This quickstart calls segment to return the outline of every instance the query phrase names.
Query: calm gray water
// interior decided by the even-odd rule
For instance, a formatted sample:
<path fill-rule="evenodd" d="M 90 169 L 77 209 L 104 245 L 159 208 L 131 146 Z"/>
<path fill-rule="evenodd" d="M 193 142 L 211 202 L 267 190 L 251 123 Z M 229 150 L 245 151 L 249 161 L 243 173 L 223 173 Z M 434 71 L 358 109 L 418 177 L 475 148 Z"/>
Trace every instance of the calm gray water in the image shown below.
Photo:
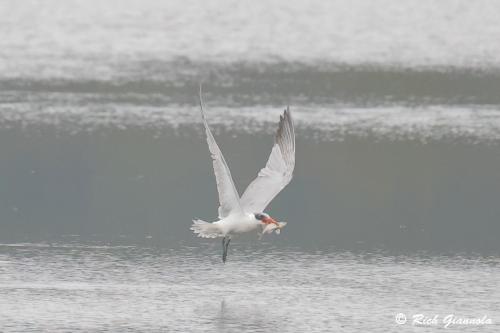
<path fill-rule="evenodd" d="M 122 332 L 126 331 L 233 332 L 370 332 L 499 331 L 500 191 L 500 3 L 496 1 L 293 1 L 244 2 L 220 0 L 207 2 L 135 0 L 84 1 L 68 0 L 27 1 L 3 0 L 0 9 L 0 332 Z M 259 242 L 256 234 L 234 239 L 226 266 L 220 263 L 220 241 L 196 239 L 188 229 L 192 218 L 215 220 L 217 205 L 215 183 L 197 106 L 198 83 L 203 83 L 208 118 L 241 192 L 268 158 L 279 113 L 289 104 L 295 120 L 297 137 L 297 164 L 294 180 L 267 209 L 272 216 L 289 223 L 280 236 L 272 235 Z M 444 327 L 441 319 L 451 314 L 459 318 L 490 318 L 494 324 Z M 413 315 L 439 316 L 438 323 L 417 327 L 411 323 Z M 401 326 L 395 322 L 396 313 L 404 313 L 409 321 Z"/>

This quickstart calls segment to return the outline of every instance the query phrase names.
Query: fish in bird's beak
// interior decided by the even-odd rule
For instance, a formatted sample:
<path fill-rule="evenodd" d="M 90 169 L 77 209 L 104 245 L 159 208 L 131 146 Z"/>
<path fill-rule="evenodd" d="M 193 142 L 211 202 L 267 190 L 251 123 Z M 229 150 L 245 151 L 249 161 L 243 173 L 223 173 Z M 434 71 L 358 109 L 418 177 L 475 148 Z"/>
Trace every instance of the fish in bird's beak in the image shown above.
<path fill-rule="evenodd" d="M 264 217 L 262 220 L 263 223 L 267 225 L 271 224 L 275 224 L 275 225 L 279 226 L 278 222 L 272 218 L 270 217 Z"/>
<path fill-rule="evenodd" d="M 276 234 L 280 234 L 281 229 L 288 223 L 286 222 L 278 222 L 272 218 L 271 217 L 267 217 L 262 220 L 262 224 L 263 228 L 262 235 L 264 234 L 271 233 L 275 230 Z"/>

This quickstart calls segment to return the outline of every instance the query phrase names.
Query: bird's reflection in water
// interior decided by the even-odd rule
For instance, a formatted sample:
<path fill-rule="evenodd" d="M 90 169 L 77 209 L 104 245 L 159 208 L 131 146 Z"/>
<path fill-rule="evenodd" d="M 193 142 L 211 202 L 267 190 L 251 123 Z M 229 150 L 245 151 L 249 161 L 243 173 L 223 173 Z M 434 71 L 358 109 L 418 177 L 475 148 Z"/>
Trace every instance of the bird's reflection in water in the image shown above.
<path fill-rule="evenodd" d="M 215 325 L 218 332 L 252 331 L 261 332 L 273 331 L 275 332 L 279 331 L 279 327 L 278 322 L 269 317 L 267 313 L 261 309 L 266 309 L 265 305 L 260 305 L 253 303 L 235 303 L 222 298 L 220 305 L 219 311 L 215 319 Z"/>
<path fill-rule="evenodd" d="M 226 315 L 226 302 L 224 298 L 223 298 L 220 303 L 220 307 L 218 317 L 217 315 L 218 323 L 219 324 L 223 325 L 225 321 Z"/>

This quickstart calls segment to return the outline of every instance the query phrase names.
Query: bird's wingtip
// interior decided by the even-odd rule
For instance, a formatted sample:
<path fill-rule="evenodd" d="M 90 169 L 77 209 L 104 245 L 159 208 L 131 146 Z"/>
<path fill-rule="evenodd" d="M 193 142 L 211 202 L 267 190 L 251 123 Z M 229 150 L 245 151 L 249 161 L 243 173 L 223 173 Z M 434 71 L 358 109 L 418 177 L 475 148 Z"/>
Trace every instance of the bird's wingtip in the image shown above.
<path fill-rule="evenodd" d="M 202 118 L 203 121 L 206 121 L 204 112 L 204 108 L 203 104 L 204 104 L 203 100 L 203 96 L 202 87 L 203 83 L 201 81 L 199 84 L 199 103 L 200 111 Z"/>
<path fill-rule="evenodd" d="M 291 120 L 291 114 L 290 107 L 288 104 L 287 106 L 283 113 L 283 118 L 290 118 Z"/>

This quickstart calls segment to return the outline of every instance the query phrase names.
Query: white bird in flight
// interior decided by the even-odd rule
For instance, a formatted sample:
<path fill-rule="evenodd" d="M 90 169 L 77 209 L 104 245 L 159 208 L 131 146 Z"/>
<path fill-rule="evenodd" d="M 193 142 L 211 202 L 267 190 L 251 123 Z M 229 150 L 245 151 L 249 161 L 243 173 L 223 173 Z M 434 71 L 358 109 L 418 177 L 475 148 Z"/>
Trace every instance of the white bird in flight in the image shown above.
<path fill-rule="evenodd" d="M 288 107 L 281 116 L 273 147 L 266 165 L 258 174 L 257 178 L 252 181 L 240 198 L 236 189 L 229 168 L 208 126 L 204 113 L 200 87 L 200 107 L 208 144 L 212 159 L 215 174 L 220 205 L 218 209 L 219 220 L 211 223 L 200 220 L 194 220 L 190 229 L 199 237 L 210 238 L 222 237 L 222 244 L 223 250 L 222 261 L 225 263 L 227 257 L 228 247 L 231 240 L 231 235 L 249 232 L 262 227 L 262 233 L 280 232 L 287 222 L 278 222 L 263 211 L 277 194 L 291 181 L 295 164 L 295 138 L 293 122 L 290 111 Z"/>

